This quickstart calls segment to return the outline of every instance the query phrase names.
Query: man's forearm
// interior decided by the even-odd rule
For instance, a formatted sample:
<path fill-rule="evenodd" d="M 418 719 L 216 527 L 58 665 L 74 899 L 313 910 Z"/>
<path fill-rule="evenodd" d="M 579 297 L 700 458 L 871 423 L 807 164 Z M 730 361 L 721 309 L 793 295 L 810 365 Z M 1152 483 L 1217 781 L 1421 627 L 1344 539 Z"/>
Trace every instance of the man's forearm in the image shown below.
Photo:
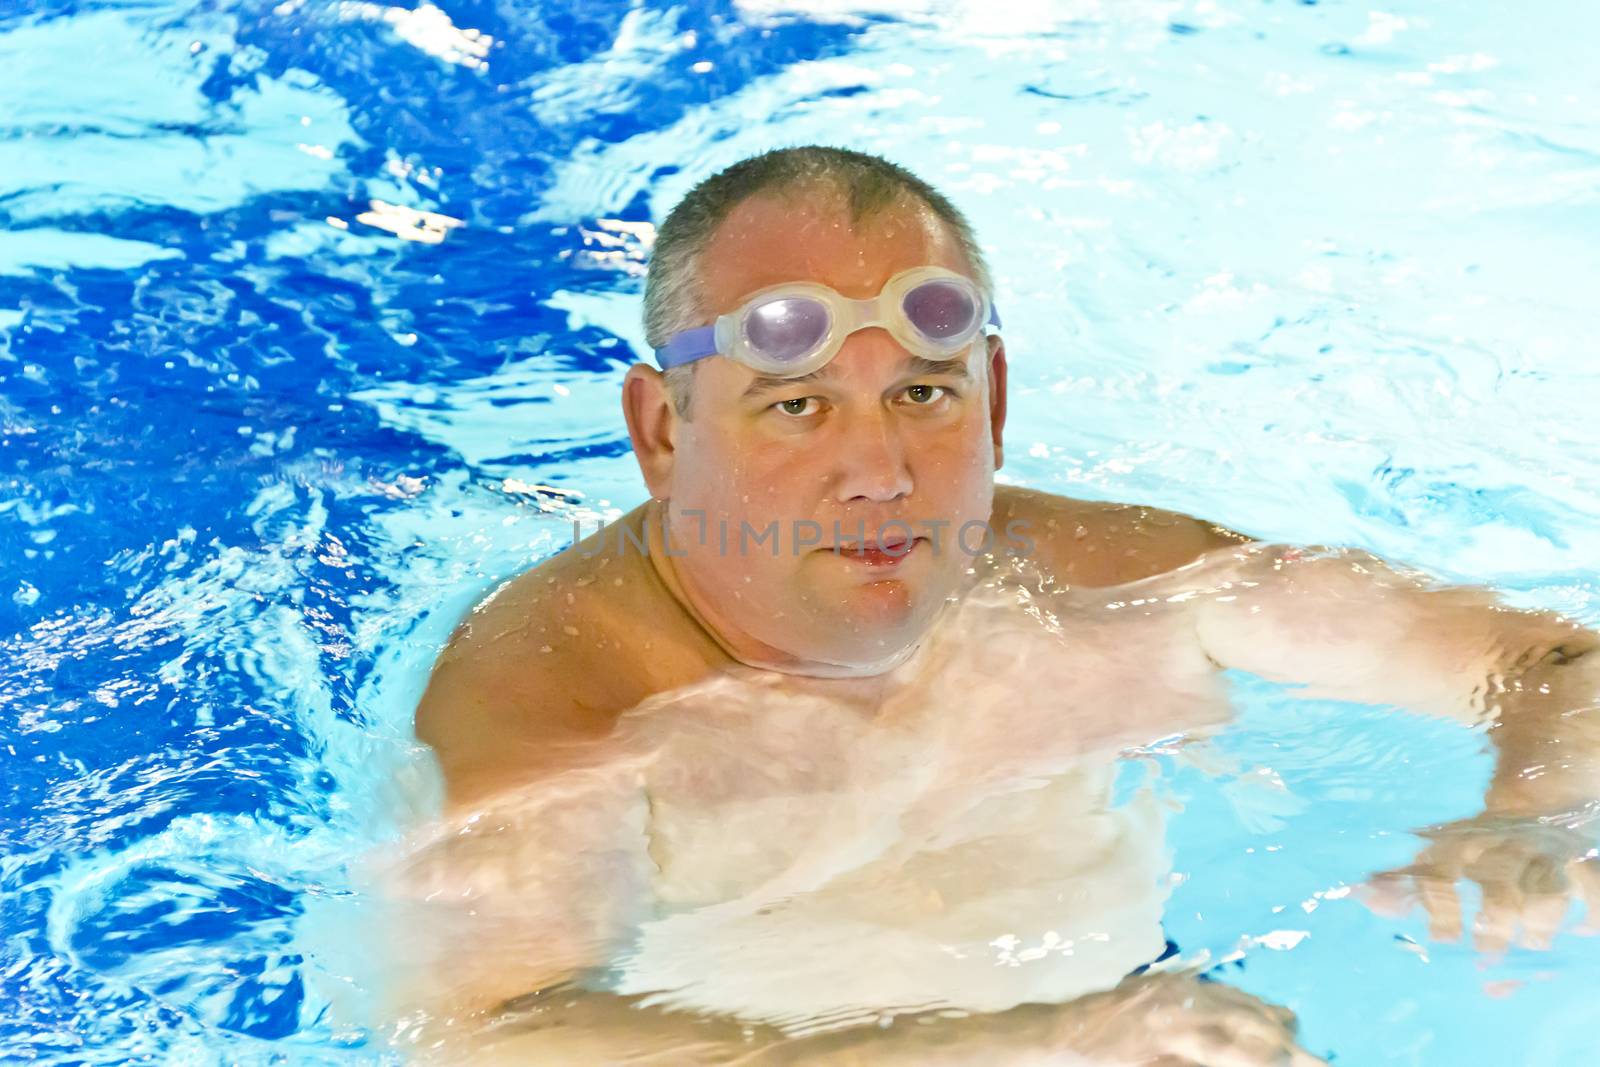
<path fill-rule="evenodd" d="M 1497 748 L 1497 768 L 1484 801 L 1487 813 L 1510 815 L 1553 815 L 1578 811 L 1600 800 L 1600 652 L 1588 652 L 1571 659 L 1554 654 L 1520 674 L 1503 681 L 1501 691 L 1489 697 L 1497 719 L 1489 733 Z"/>
<path fill-rule="evenodd" d="M 423 1062 L 488 1067 L 534 1063 L 681 1067 L 1019 1067 L 1160 1062 L 1214 1062 L 1226 1052 L 1227 1063 L 1315 1067 L 1324 1063 L 1296 1045 L 1294 1014 L 1222 983 L 1201 982 L 1190 972 L 1148 973 L 1127 978 L 1113 988 L 1061 1004 L 1022 1004 L 1002 1012 L 967 1015 L 933 1012 L 896 1016 L 888 1027 L 871 1022 L 811 1037 L 790 1037 L 773 1027 L 642 1007 L 636 999 L 559 988 L 521 999 L 506 1018 L 444 1045 L 429 1042 Z"/>
<path fill-rule="evenodd" d="M 897 1017 L 890 1028 L 870 1023 L 807 1037 L 789 1037 L 776 1027 L 641 1006 L 640 999 L 567 988 L 543 992 L 518 1000 L 503 1017 L 468 1034 L 456 1034 L 418 1058 L 429 1064 L 518 1065 L 530 1063 L 658 1065 L 676 1067 L 777 1067 L 781 1065 L 935 1067 L 1013 1061 L 1024 1052 L 1053 1053 L 1052 1063 L 1073 1063 L 1072 1053 L 1062 1051 L 1056 1036 L 1071 1005 L 1022 1005 L 1002 1013 L 952 1017 L 929 1013 Z"/>
<path fill-rule="evenodd" d="M 1600 646 L 1600 636 L 1554 614 L 1510 609 L 1486 589 L 1438 586 L 1419 575 L 1397 571 L 1364 553 L 1249 546 L 1184 576 L 1200 642 L 1212 662 L 1304 688 L 1307 695 L 1374 704 L 1387 704 L 1470 723 L 1481 722 L 1496 706 L 1520 701 L 1506 686 L 1552 660 L 1573 658 Z"/>

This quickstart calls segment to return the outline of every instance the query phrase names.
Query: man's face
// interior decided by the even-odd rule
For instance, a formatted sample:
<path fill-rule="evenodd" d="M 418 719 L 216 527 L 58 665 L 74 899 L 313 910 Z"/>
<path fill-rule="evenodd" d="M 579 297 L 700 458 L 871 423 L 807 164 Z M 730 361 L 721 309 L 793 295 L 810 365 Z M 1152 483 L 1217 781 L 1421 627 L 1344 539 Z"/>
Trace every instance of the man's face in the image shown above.
<path fill-rule="evenodd" d="M 990 407 L 1003 380 L 1003 349 L 982 339 L 951 362 L 919 358 L 877 327 L 852 334 L 829 365 L 807 379 L 771 380 L 725 357 L 704 359 L 695 373 L 690 419 L 677 422 L 669 498 L 677 571 L 695 605 L 726 638 L 767 646 L 768 660 L 868 670 L 914 646 L 973 559 L 957 541 L 964 524 L 989 521 L 1002 406 Z M 972 277 L 972 266 L 932 211 L 914 203 L 887 209 L 852 227 L 844 204 L 830 193 L 754 198 L 742 203 L 716 231 L 701 261 L 706 320 L 736 309 L 760 288 L 791 281 L 819 282 L 850 298 L 874 298 L 892 276 L 913 266 L 936 265 Z M 969 526 L 965 542 L 976 550 L 983 529 Z M 756 539 L 776 523 L 777 541 Z M 858 550 L 876 541 L 885 551 Z M 914 538 L 905 552 L 896 538 Z"/>

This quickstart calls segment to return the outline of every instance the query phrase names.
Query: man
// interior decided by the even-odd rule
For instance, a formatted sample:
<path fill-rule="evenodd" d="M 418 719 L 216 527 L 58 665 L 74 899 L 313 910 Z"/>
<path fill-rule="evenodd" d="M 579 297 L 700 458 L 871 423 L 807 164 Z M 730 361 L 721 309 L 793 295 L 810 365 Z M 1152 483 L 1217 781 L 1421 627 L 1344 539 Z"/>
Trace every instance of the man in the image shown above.
<path fill-rule="evenodd" d="M 661 225 L 646 287 L 646 333 L 665 371 L 636 365 L 624 381 L 623 412 L 651 499 L 607 529 L 499 588 L 470 614 L 439 659 L 415 724 L 445 773 L 450 820 L 399 878 L 425 907 L 442 955 L 395 995 L 458 1031 L 526 994 L 562 989 L 521 1003 L 534 1024 L 478 1031 L 467 1056 L 605 1063 L 652 1048 L 663 1062 L 1017 1062 L 1062 1049 L 1102 1062 L 1311 1063 L 1292 1043 L 1292 1017 L 1215 984 L 1137 972 L 1162 952 L 1160 822 L 1147 806 L 1108 807 L 1109 773 L 1126 747 L 1227 721 L 1223 667 L 1310 686 L 1312 692 L 1476 721 L 1497 716 L 1503 767 L 1487 800 L 1490 816 L 1527 818 L 1584 804 L 1595 792 L 1594 727 L 1570 711 L 1599 687 L 1593 636 L 1556 617 L 1506 611 L 1477 591 L 1437 589 L 1361 556 L 1274 551 L 1192 518 L 993 485 L 1003 457 L 1007 359 L 988 270 L 967 221 L 943 196 L 901 168 L 859 152 L 799 147 L 746 160 L 698 185 Z M 1575 837 L 1535 847 L 1492 817 L 1446 836 L 1389 887 L 1420 892 L 1441 938 L 1460 926 L 1452 885 L 1469 864 L 1486 889 L 1480 944 L 1548 941 L 1572 888 L 1595 884 Z M 1000 974 L 993 948 L 1018 928 L 1073 947 L 1051 963 Z M 973 1016 L 787 1040 L 778 1031 L 945 1008 Z M 617 992 L 733 1018 L 726 1028 L 679 1013 L 626 1009 Z"/>

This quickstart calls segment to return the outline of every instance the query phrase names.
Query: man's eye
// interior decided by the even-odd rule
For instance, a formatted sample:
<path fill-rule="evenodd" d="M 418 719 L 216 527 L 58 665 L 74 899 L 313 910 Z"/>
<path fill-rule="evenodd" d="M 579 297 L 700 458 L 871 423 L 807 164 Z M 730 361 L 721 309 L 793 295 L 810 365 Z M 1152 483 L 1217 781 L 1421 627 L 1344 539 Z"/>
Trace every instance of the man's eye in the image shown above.
<path fill-rule="evenodd" d="M 949 393 L 944 387 L 921 384 L 910 386 L 906 391 L 906 395 L 915 406 L 929 406 Z"/>
<path fill-rule="evenodd" d="M 819 406 L 818 397 L 798 397 L 777 402 L 773 407 L 784 414 L 794 417 L 816 414 Z"/>

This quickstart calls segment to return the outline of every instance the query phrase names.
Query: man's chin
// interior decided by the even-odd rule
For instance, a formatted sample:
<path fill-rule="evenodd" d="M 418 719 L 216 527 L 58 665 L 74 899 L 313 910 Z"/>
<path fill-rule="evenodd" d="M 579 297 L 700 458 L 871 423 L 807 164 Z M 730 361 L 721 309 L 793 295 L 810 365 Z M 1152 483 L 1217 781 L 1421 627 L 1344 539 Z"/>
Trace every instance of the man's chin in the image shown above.
<path fill-rule="evenodd" d="M 913 590 L 904 583 L 890 579 L 856 586 L 843 593 L 825 648 L 818 649 L 819 657 L 831 663 L 865 672 L 892 667 L 918 646 L 931 628 L 937 614 L 938 602 L 929 602 L 926 591 Z"/>
<path fill-rule="evenodd" d="M 890 641 L 886 639 L 872 640 L 864 639 L 856 644 L 818 649 L 795 665 L 784 669 L 790 672 L 816 677 L 871 677 L 887 673 L 900 665 L 916 650 L 917 642 Z"/>

